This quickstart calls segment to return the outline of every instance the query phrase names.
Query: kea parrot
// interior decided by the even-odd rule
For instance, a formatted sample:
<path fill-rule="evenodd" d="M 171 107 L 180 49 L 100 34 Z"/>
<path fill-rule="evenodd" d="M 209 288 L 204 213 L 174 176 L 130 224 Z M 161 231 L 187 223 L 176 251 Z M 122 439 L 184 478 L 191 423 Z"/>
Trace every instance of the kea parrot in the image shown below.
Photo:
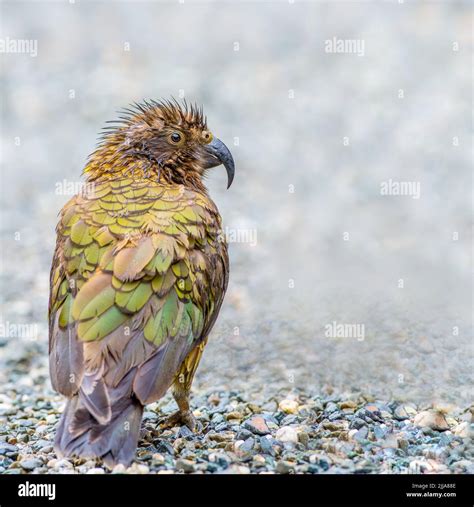
<path fill-rule="evenodd" d="M 102 459 L 110 468 L 119 463 L 129 466 L 134 458 L 144 406 L 161 398 L 171 386 L 179 410 L 165 421 L 164 427 L 184 424 L 196 432 L 197 424 L 189 405 L 190 388 L 210 332 L 216 320 L 228 285 L 229 261 L 220 215 L 203 182 L 208 169 L 221 165 L 226 169 L 229 188 L 234 178 L 234 160 L 227 146 L 210 132 L 202 108 L 172 99 L 163 101 L 148 100 L 125 109 L 119 119 L 106 128 L 96 149 L 89 157 L 84 170 L 86 181 L 83 190 L 66 204 L 60 213 L 50 279 L 49 318 L 49 351 L 50 373 L 53 388 L 68 398 L 54 438 L 57 455 Z"/>

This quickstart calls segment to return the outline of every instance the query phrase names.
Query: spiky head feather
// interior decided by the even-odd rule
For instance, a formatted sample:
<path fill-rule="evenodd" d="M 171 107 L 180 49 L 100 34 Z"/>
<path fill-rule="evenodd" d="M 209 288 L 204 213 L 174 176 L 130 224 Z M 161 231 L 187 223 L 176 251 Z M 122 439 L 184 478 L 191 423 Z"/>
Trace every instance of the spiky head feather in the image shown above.
<path fill-rule="evenodd" d="M 135 103 L 121 111 L 118 119 L 107 122 L 111 125 L 104 128 L 97 148 L 90 156 L 84 171 L 89 181 L 100 181 L 124 175 L 147 178 L 158 178 L 168 183 L 179 183 L 199 189 L 204 190 L 202 179 L 206 167 L 204 163 L 205 155 L 204 148 L 212 139 L 212 135 L 207 128 L 207 121 L 202 109 L 195 104 L 190 104 L 185 101 L 181 103 L 173 99 L 160 101 L 146 100 L 141 103 Z"/>

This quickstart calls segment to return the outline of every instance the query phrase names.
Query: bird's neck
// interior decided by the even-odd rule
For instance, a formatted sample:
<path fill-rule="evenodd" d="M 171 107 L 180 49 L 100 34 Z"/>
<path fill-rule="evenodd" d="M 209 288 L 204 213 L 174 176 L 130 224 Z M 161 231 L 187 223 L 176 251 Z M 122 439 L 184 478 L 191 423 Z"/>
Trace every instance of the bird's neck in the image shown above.
<path fill-rule="evenodd" d="M 110 148 L 106 146 L 102 146 L 92 153 L 88 160 L 83 172 L 88 182 L 99 182 L 123 178 L 144 179 L 149 180 L 154 183 L 161 183 L 182 185 L 205 194 L 207 194 L 207 190 L 202 180 L 202 175 L 198 172 L 174 165 L 163 163 L 161 164 L 156 160 L 144 154 L 143 156 L 135 153 L 131 154 L 124 151 L 117 151 L 116 148 Z"/>

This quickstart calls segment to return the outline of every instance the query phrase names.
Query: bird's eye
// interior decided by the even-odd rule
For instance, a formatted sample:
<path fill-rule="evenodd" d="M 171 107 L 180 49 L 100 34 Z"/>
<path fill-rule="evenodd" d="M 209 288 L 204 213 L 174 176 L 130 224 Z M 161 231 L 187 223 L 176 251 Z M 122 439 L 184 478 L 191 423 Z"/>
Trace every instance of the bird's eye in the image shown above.
<path fill-rule="evenodd" d="M 174 143 L 175 145 L 180 144 L 183 139 L 183 135 L 178 132 L 173 132 L 169 135 L 169 139 L 173 145 Z"/>
<path fill-rule="evenodd" d="M 204 143 L 207 144 L 211 142 L 213 138 L 213 136 L 211 132 L 207 131 L 203 131 L 202 134 L 202 138 Z"/>

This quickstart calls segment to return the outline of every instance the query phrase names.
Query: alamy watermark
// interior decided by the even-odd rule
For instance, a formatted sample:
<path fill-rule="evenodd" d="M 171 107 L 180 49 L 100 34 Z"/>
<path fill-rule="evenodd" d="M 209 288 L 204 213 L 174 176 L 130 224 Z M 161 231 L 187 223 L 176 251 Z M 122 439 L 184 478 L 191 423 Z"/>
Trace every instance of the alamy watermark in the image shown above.
<path fill-rule="evenodd" d="M 365 39 L 340 39 L 336 37 L 332 37 L 334 38 L 325 40 L 325 52 L 328 53 L 356 54 L 358 56 L 365 56 Z"/>
<path fill-rule="evenodd" d="M 95 189 L 95 182 L 73 181 L 64 179 L 55 183 L 55 195 L 74 195 L 79 194 L 84 196 L 93 194 Z"/>
<path fill-rule="evenodd" d="M 37 57 L 38 53 L 38 41 L 35 39 L 16 39 L 8 37 L 0 38 L 0 53 L 24 54 L 28 54 L 32 57 Z"/>
<path fill-rule="evenodd" d="M 325 336 L 329 338 L 355 338 L 359 341 L 363 341 L 365 338 L 365 325 L 358 323 L 338 323 L 337 321 L 333 321 L 325 325 Z"/>
<path fill-rule="evenodd" d="M 414 199 L 419 199 L 421 194 L 421 186 L 419 181 L 396 181 L 389 179 L 390 180 L 381 182 L 380 187 L 380 195 L 401 196 L 410 196 Z"/>
<path fill-rule="evenodd" d="M 44 484 L 42 483 L 29 483 L 29 480 L 24 483 L 20 483 L 18 486 L 18 497 L 46 497 L 50 500 L 55 500 L 56 496 L 56 485 L 53 483 Z"/>
<path fill-rule="evenodd" d="M 237 228 L 225 227 L 225 229 L 221 229 L 218 238 L 221 242 L 225 240 L 228 243 L 246 243 L 253 247 L 257 245 L 257 229 L 253 228 Z"/>
<path fill-rule="evenodd" d="M 34 340 L 38 338 L 38 324 L 35 323 L 31 324 L 26 324 L 14 323 L 7 321 L 0 320 L 0 337 L 5 338 L 10 338 L 15 337 L 22 338 L 26 338 Z"/>

